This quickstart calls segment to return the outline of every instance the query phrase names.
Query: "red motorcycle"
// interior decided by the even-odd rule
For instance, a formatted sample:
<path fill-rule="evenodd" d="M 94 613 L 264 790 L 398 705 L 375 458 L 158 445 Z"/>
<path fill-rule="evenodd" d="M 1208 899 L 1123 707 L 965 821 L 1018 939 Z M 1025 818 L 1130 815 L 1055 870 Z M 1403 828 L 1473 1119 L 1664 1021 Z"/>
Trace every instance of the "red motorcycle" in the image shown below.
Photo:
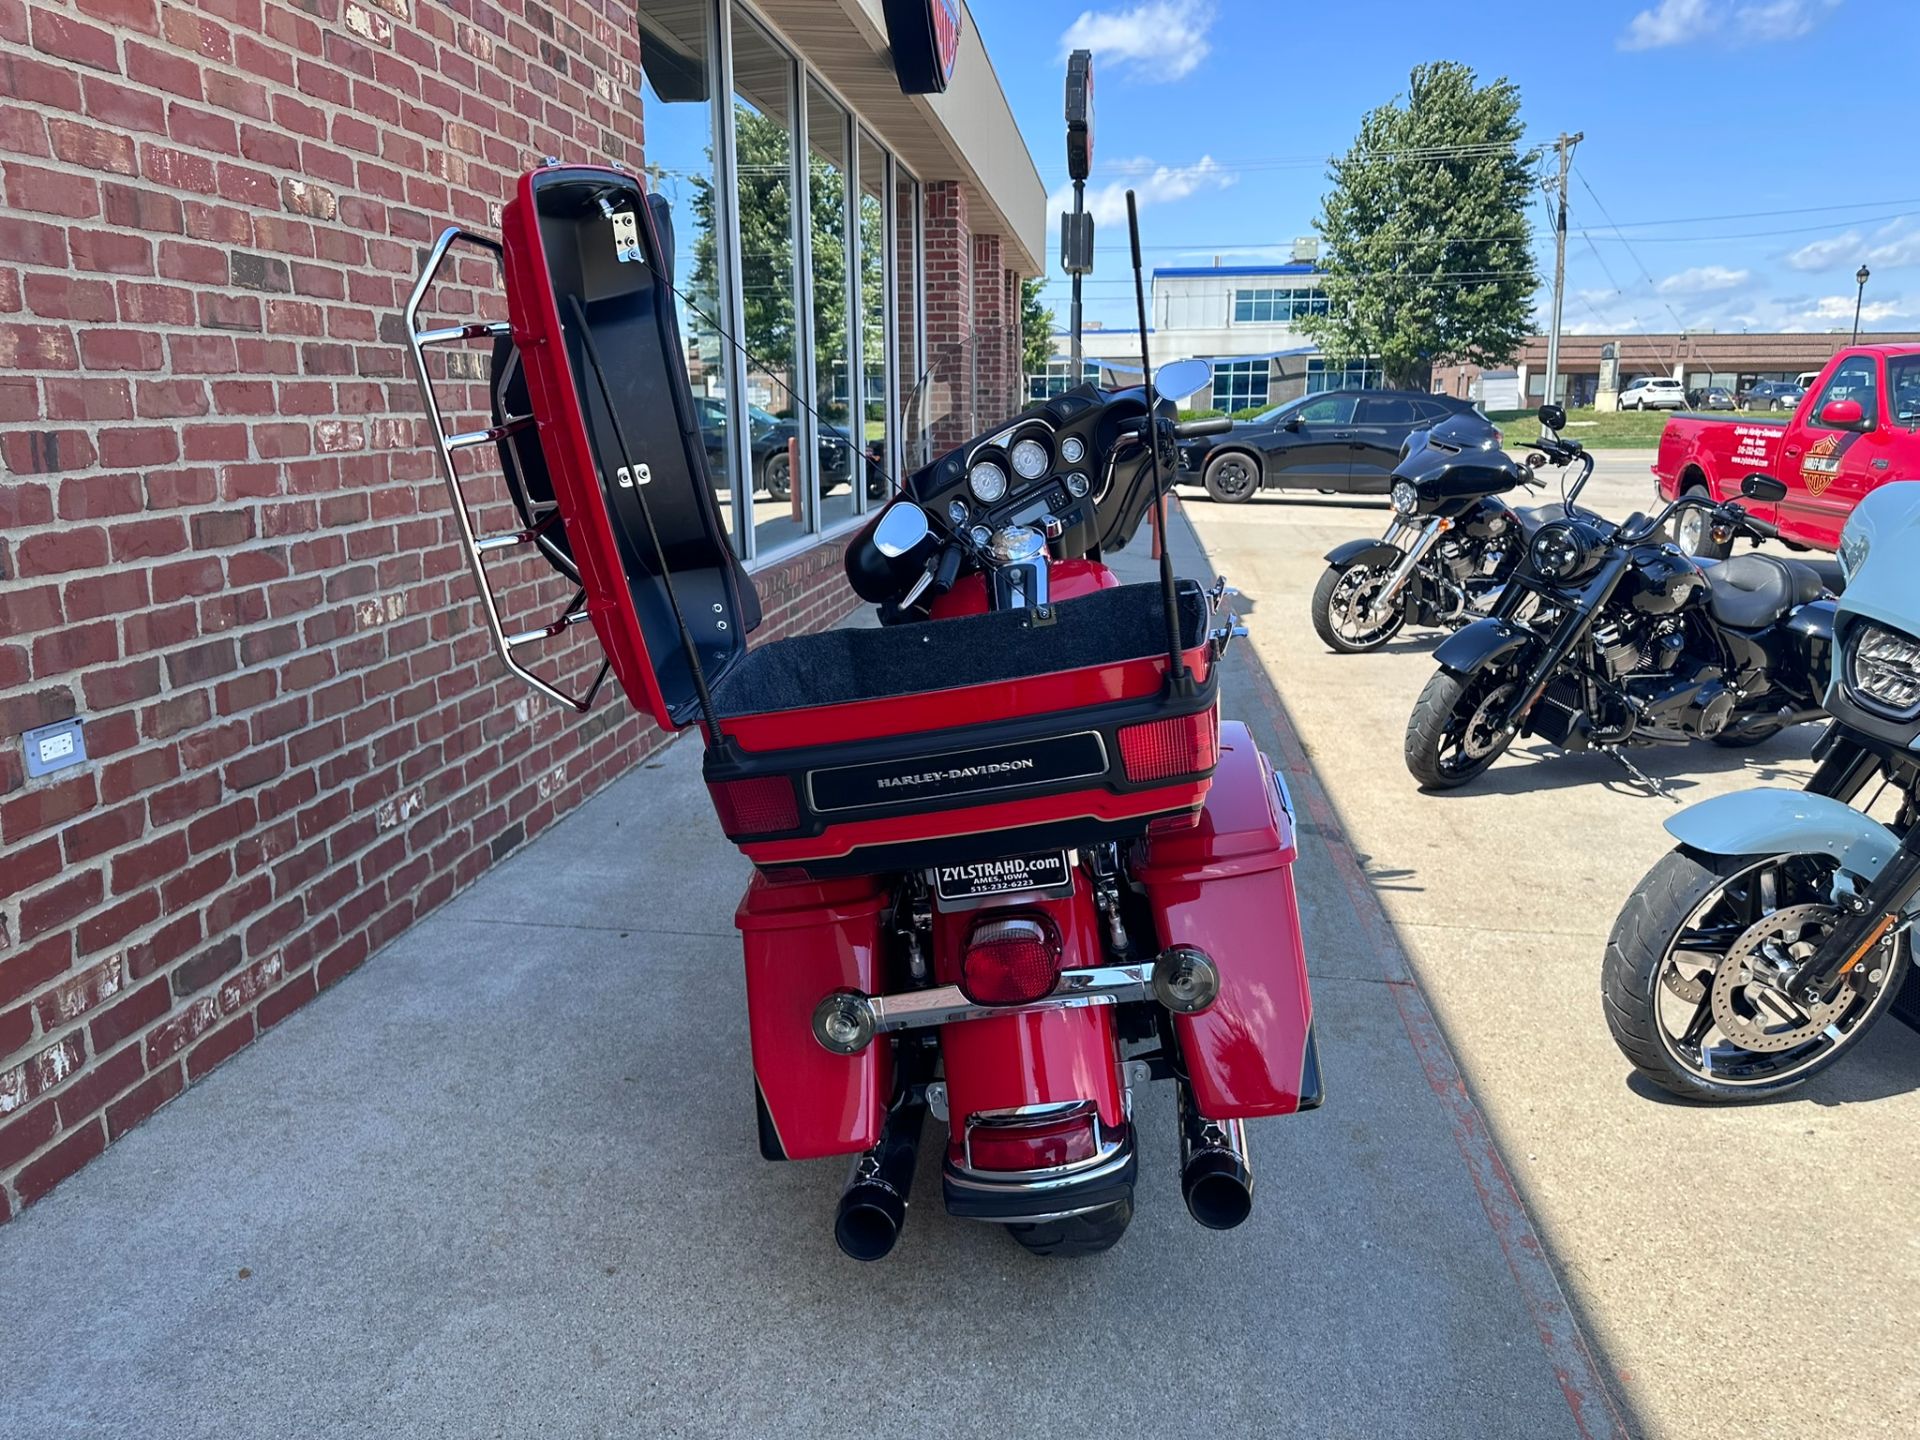
<path fill-rule="evenodd" d="M 522 664 L 525 647 L 588 620 L 629 698 L 664 727 L 702 727 L 705 779 L 724 832 L 757 867 L 735 916 L 743 935 L 760 1149 L 769 1160 L 855 1156 L 834 1224 L 837 1243 L 858 1260 L 884 1257 L 901 1232 L 928 1110 L 943 1124 L 942 1185 L 949 1214 L 999 1223 L 1036 1254 L 1092 1253 L 1113 1245 L 1130 1221 L 1137 1168 L 1134 1093 L 1148 1079 L 1172 1080 L 1178 1099 L 1183 1194 L 1196 1221 L 1223 1230 L 1248 1217 L 1254 1189 L 1243 1121 L 1317 1107 L 1321 1086 L 1292 869 L 1296 839 L 1287 791 L 1243 725 L 1218 720 L 1219 660 L 1236 633 L 1223 588 L 1176 580 L 1163 555 L 1159 583 L 1121 584 L 1099 557 L 1128 543 L 1171 482 L 1178 425 L 1152 385 L 1109 393 L 1087 385 L 1032 408 L 919 468 L 848 546 L 847 578 L 883 623 L 747 646 L 759 601 L 730 548 L 709 480 L 673 310 L 668 216 L 631 175 L 609 169 L 551 165 L 524 176 L 504 214 L 502 242 L 451 230 L 434 246 L 407 312 L 416 365 L 490 630 L 509 668 L 566 705 L 586 705 Z M 464 243 L 502 256 L 509 321 L 421 330 L 420 308 L 454 246 Z M 578 588 L 552 624 L 508 634 L 487 581 L 486 556 L 534 545 Z M 492 340 L 492 425 L 450 434 L 434 399 L 433 350 Z M 469 447 L 498 448 L 522 528 L 499 537 L 475 536 L 456 456 Z"/>

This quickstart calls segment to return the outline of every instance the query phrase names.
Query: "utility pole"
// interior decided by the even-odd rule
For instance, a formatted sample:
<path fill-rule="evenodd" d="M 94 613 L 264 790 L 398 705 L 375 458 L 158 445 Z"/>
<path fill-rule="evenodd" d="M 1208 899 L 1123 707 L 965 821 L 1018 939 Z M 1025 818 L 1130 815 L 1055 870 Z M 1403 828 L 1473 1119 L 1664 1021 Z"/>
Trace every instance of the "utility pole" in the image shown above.
<path fill-rule="evenodd" d="M 1563 311 L 1567 230 L 1568 182 L 1573 148 L 1584 139 L 1584 131 L 1569 135 L 1561 132 L 1555 146 L 1559 156 L 1558 199 L 1555 227 L 1556 253 L 1550 329 L 1548 339 L 1547 368 L 1544 397 L 1547 404 L 1555 403 L 1558 377 L 1558 360 Z"/>

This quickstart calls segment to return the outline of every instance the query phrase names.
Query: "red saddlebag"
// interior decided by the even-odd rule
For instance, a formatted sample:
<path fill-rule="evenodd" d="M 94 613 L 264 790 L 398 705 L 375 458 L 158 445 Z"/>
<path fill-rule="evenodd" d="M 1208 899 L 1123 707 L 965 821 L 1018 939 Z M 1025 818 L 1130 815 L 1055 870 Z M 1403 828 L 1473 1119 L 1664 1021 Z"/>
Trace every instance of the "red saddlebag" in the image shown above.
<path fill-rule="evenodd" d="M 893 1084 L 890 1045 L 874 1043 L 855 1056 L 833 1055 L 816 1040 L 811 1027 L 814 1010 L 823 995 L 845 988 L 869 994 L 884 990 L 881 921 L 888 895 L 877 883 L 864 878 L 776 886 L 755 875 L 738 909 L 735 922 L 743 935 L 753 1064 L 761 1101 L 762 1149 L 769 1159 L 800 1159 L 863 1151 L 876 1143 Z"/>
<path fill-rule="evenodd" d="M 1215 1004 L 1200 1014 L 1176 1017 L 1174 1024 L 1201 1114 L 1219 1120 L 1288 1114 L 1319 1104 L 1321 1087 L 1311 1031 L 1311 1006 L 1300 921 L 1291 869 L 1297 850 L 1291 816 L 1279 781 L 1244 724 L 1223 723 L 1218 770 L 1196 827 L 1150 837 L 1135 873 L 1146 889 L 1163 945 L 1194 945 L 1215 960 L 1223 980 Z"/>

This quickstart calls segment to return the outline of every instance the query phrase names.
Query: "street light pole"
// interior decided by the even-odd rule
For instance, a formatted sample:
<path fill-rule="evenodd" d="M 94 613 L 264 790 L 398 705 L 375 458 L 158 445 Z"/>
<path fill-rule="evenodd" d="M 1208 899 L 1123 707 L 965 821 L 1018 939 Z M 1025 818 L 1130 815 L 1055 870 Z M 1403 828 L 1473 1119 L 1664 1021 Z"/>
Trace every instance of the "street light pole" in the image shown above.
<path fill-rule="evenodd" d="M 1568 179 L 1573 148 L 1584 138 L 1583 131 L 1570 136 L 1562 132 L 1555 145 L 1559 155 L 1558 200 L 1556 219 L 1556 255 L 1550 330 L 1548 338 L 1547 371 L 1544 393 L 1545 403 L 1552 404 L 1556 399 L 1560 341 L 1563 311 L 1567 225 Z"/>
<path fill-rule="evenodd" d="M 1852 344 L 1857 344 L 1860 325 L 1861 309 L 1865 285 L 1870 277 L 1870 270 L 1863 264 L 1856 273 L 1855 277 L 1857 282 L 1856 308 L 1853 327 Z"/>

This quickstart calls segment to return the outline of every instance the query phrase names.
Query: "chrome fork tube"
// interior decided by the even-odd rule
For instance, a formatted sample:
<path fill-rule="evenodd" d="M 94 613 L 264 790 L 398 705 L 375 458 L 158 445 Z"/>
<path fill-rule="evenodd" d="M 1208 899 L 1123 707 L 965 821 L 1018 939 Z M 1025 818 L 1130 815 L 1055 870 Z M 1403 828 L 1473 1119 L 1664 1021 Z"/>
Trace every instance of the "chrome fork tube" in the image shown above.
<path fill-rule="evenodd" d="M 1384 586 L 1374 596 L 1367 606 L 1367 619 L 1370 624 L 1376 615 L 1388 608 L 1411 577 L 1425 556 L 1445 533 L 1453 527 L 1453 520 L 1437 516 L 1421 530 Z"/>

